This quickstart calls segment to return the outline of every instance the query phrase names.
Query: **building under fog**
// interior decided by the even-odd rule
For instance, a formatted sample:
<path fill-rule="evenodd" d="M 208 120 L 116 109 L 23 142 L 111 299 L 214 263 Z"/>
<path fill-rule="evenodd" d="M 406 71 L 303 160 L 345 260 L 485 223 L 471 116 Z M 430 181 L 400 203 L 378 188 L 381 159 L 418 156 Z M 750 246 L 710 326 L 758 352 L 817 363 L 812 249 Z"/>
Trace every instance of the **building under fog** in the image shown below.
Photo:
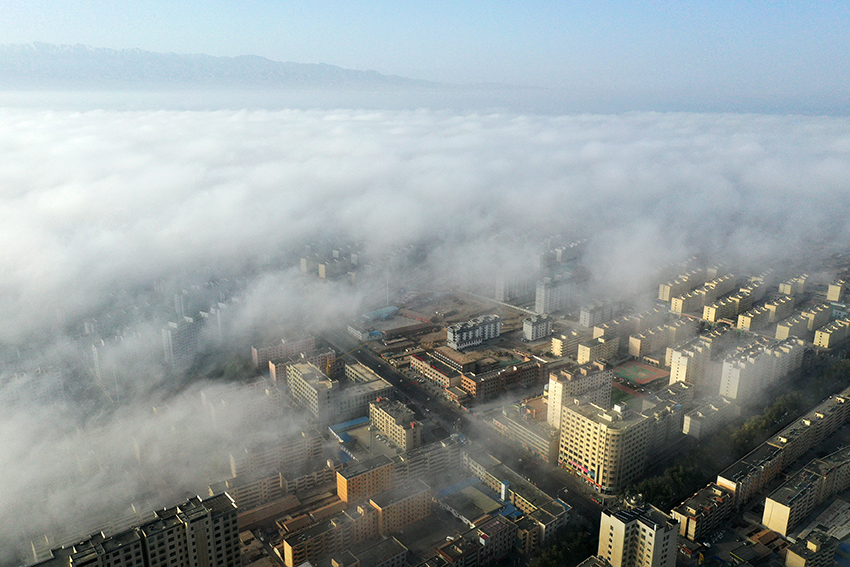
<path fill-rule="evenodd" d="M 51 550 L 51 557 L 38 563 L 38 567 L 241 567 L 242 563 L 237 522 L 237 508 L 232 498 L 224 493 L 203 500 L 197 496 L 173 507 L 155 511 L 152 519 L 122 532 L 107 536 L 102 533 L 95 534 L 77 543 Z"/>
<path fill-rule="evenodd" d="M 200 348 L 200 337 L 204 319 L 185 317 L 177 322 L 169 322 L 161 331 L 165 364 L 172 368 L 190 364 L 199 352 Z"/>

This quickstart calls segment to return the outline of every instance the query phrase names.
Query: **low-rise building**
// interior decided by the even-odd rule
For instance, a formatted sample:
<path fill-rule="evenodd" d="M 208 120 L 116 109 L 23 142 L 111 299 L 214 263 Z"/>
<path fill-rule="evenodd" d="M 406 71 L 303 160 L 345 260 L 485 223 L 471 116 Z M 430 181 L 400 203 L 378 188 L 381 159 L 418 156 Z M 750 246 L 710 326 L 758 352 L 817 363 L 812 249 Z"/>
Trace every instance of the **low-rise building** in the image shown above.
<path fill-rule="evenodd" d="M 317 350 L 300 353 L 286 358 L 269 360 L 268 366 L 271 379 L 275 382 L 285 383 L 287 379 L 286 369 L 289 365 L 300 363 L 307 363 L 312 364 L 323 371 L 329 376 L 334 376 L 334 371 L 339 368 L 336 359 L 334 350 L 330 348 L 321 352 Z"/>
<path fill-rule="evenodd" d="M 461 375 L 459 371 L 443 362 L 435 356 L 433 357 L 426 353 L 410 355 L 410 365 L 412 369 L 420 373 L 423 377 L 436 383 L 445 388 L 459 385 L 461 381 Z"/>
<path fill-rule="evenodd" d="M 461 376 L 460 388 L 467 392 L 470 397 L 478 399 L 494 397 L 506 389 L 522 386 L 530 386 L 539 382 L 542 374 L 542 367 L 538 362 L 531 360 L 511 362 L 506 365 L 480 374 L 468 373 Z"/>
<path fill-rule="evenodd" d="M 286 567 L 295 567 L 307 562 L 315 563 L 324 558 L 374 538 L 378 537 L 377 514 L 371 506 L 363 505 L 355 505 L 331 518 L 295 532 L 285 537 L 280 545 L 275 548 L 276 553 L 283 560 Z"/>

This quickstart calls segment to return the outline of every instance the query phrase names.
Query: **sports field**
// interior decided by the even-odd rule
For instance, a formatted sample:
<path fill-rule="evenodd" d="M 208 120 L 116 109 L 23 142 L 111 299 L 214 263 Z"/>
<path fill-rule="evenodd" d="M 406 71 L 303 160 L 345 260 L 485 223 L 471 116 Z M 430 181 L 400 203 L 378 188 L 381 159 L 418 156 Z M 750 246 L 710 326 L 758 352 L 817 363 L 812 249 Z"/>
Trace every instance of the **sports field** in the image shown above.
<path fill-rule="evenodd" d="M 655 381 L 668 378 L 670 374 L 669 371 L 636 361 L 631 361 L 614 368 L 614 374 L 625 381 L 638 386 L 644 386 Z"/>

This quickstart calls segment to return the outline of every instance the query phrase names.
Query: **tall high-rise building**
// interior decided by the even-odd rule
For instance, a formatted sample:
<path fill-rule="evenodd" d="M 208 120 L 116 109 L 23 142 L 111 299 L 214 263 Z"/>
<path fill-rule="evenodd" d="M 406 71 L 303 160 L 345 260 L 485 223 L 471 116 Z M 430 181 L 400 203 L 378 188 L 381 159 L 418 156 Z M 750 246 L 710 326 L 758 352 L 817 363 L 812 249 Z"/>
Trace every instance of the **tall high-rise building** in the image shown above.
<path fill-rule="evenodd" d="M 237 522 L 237 508 L 232 498 L 226 492 L 203 500 L 199 497 L 194 497 L 176 506 L 156 511 L 152 520 L 110 536 L 99 533 L 75 544 L 52 550 L 52 557 L 37 564 L 37 567 L 241 567 L 241 556 Z"/>
<path fill-rule="evenodd" d="M 676 563 L 678 522 L 651 505 L 638 508 L 614 512 L 607 510 L 603 511 L 600 522 L 599 544 L 597 556 L 605 560 L 613 567 L 674 567 Z"/>
<path fill-rule="evenodd" d="M 564 405 L 560 430 L 559 465 L 572 471 L 597 487 L 603 493 L 616 493 L 645 470 L 653 421 L 646 416 L 616 405 L 612 411 L 592 404 Z"/>
<path fill-rule="evenodd" d="M 562 310 L 566 308 L 573 302 L 576 291 L 576 282 L 573 277 L 545 278 L 537 283 L 534 312 L 538 314 L 550 313 Z"/>

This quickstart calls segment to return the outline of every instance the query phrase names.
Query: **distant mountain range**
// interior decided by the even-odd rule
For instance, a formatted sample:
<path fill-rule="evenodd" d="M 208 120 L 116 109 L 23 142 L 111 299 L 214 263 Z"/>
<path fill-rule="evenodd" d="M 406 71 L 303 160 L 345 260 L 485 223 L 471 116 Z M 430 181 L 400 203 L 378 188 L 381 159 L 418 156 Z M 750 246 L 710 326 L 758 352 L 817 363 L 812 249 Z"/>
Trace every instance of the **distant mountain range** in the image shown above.
<path fill-rule="evenodd" d="M 36 43 L 0 45 L 0 88 L 55 88 L 188 87 L 203 88 L 226 87 L 270 88 L 281 87 L 326 87 L 371 88 L 403 87 L 414 88 L 448 86 L 395 76 L 382 75 L 374 71 L 358 71 L 325 64 L 307 64 L 275 61 L 259 56 L 218 57 L 214 56 L 150 52 L 137 49 L 117 50 L 77 45 L 72 46 Z"/>

